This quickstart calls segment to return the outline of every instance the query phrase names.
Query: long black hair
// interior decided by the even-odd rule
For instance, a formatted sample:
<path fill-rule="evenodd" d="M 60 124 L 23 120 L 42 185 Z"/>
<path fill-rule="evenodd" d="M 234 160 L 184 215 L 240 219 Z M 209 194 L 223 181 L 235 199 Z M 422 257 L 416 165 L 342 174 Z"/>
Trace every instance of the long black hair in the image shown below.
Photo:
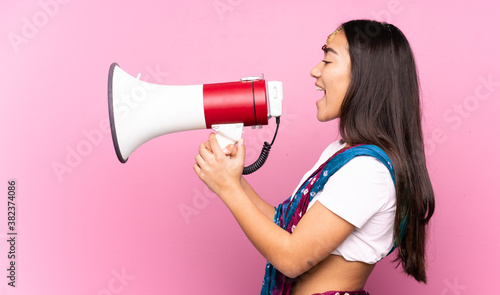
<path fill-rule="evenodd" d="M 419 82 L 413 54 L 409 44 L 403 33 L 395 25 L 366 20 L 354 20 L 342 24 L 342 30 L 347 38 L 351 63 L 351 81 L 340 110 L 340 118 L 339 131 L 344 141 L 351 145 L 360 144 L 374 144 L 383 149 L 390 157 L 395 170 L 396 180 L 396 192 L 397 196 L 394 235 L 398 245 L 397 261 L 408 275 L 412 276 L 419 282 L 427 283 L 425 250 L 427 225 L 434 211 L 434 195 L 426 164 L 422 132 Z"/>

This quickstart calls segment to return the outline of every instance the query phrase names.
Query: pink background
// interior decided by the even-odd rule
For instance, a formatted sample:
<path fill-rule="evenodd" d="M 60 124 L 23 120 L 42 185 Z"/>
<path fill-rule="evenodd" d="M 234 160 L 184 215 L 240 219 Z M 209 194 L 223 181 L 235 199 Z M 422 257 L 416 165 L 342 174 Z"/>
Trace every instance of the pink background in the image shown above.
<path fill-rule="evenodd" d="M 366 287 L 372 294 L 480 294 L 498 286 L 499 204 L 499 146 L 500 74 L 498 13 L 500 6 L 496 1 L 386 1 L 211 0 L 179 1 L 107 1 L 3 0 L 0 5 L 0 84 L 1 88 L 0 127 L 0 189 L 4 198 L 0 203 L 0 294 L 259 294 L 265 261 L 246 238 L 224 205 L 207 190 L 192 170 L 198 145 L 208 137 L 208 129 L 168 135 L 155 139 L 140 147 L 125 165 L 119 163 L 114 153 L 107 117 L 107 75 L 110 64 L 116 61 L 129 73 L 159 84 L 185 85 L 233 81 L 245 76 L 265 74 L 267 80 L 281 80 L 284 86 L 284 112 L 281 129 L 267 164 L 248 179 L 262 196 L 275 205 L 288 197 L 304 172 L 309 169 L 326 145 L 337 138 L 336 122 L 321 124 L 315 118 L 315 101 L 320 97 L 308 72 L 323 57 L 320 49 L 326 38 L 341 22 L 356 18 L 372 18 L 393 23 L 402 29 L 410 41 L 416 57 L 422 86 L 428 166 L 436 193 L 436 211 L 430 227 L 428 285 L 419 285 L 396 269 L 390 258 L 382 261 L 375 269 Z M 7 286 L 7 182 L 11 179 L 17 179 L 16 288 Z M 248 157 L 253 161 L 264 140 L 271 140 L 274 127 L 272 123 L 260 130 L 245 129 Z M 193 215 L 182 215 L 181 208 L 190 208 Z"/>

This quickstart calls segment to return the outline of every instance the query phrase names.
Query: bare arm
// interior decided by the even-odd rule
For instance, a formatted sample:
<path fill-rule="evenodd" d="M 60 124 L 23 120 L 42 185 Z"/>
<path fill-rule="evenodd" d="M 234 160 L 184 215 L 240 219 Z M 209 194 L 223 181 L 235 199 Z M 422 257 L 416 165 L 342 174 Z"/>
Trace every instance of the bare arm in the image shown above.
<path fill-rule="evenodd" d="M 275 207 L 271 205 L 264 200 L 260 197 L 246 180 L 242 175 L 240 181 L 241 186 L 246 194 L 264 215 L 271 220 L 274 221 Z M 237 153 L 237 146 L 231 144 L 226 147 L 224 153 L 232 157 L 235 157 Z M 212 151 L 210 144 L 208 142 L 203 144 L 208 150 Z"/>
<path fill-rule="evenodd" d="M 314 204 L 299 222 L 292 234 L 282 229 L 267 218 L 263 214 L 249 199 L 241 189 L 230 192 L 223 192 L 220 196 L 233 215 L 248 238 L 261 254 L 274 266 L 281 272 L 287 276 L 293 278 L 298 276 L 310 269 L 329 255 L 343 242 L 354 229 L 353 225 L 336 215 L 319 203 Z"/>
<path fill-rule="evenodd" d="M 242 177 L 241 178 L 241 186 L 246 195 L 247 195 L 262 213 L 268 218 L 273 221 L 275 212 L 275 207 L 271 205 L 261 198 L 254 190 L 246 180 Z"/>
<path fill-rule="evenodd" d="M 244 146 L 240 143 L 236 157 L 228 158 L 218 146 L 214 136 L 210 135 L 211 150 L 207 149 L 203 143 L 200 147 L 200 152 L 196 157 L 195 171 L 208 187 L 217 194 L 229 209 L 248 238 L 261 254 L 282 273 L 291 278 L 296 277 L 308 270 L 325 258 L 343 242 L 354 229 L 354 226 L 332 212 L 319 203 L 314 204 L 302 218 L 295 229 L 291 234 L 279 227 L 262 211 L 243 187 L 241 180 L 241 173 L 244 161 Z"/>

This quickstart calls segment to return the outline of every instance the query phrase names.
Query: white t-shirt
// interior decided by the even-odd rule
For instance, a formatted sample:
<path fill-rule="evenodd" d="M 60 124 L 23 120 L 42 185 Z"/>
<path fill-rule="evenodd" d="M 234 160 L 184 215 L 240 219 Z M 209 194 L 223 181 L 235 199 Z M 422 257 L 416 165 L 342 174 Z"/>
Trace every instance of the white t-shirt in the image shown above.
<path fill-rule="evenodd" d="M 377 159 L 370 156 L 357 156 L 346 164 L 330 177 L 323 190 L 317 193 L 310 203 L 308 209 L 317 201 L 348 222 L 355 226 L 354 230 L 348 237 L 332 254 L 343 256 L 347 261 L 359 261 L 371 264 L 375 263 L 385 257 L 393 247 L 394 243 L 393 232 L 396 203 L 395 187 L 389 171 L 386 166 Z M 299 186 L 322 164 L 336 152 L 346 145 L 336 141 L 327 147 L 311 170 L 306 173 L 301 181 Z M 293 195 L 299 188 L 298 186 Z"/>

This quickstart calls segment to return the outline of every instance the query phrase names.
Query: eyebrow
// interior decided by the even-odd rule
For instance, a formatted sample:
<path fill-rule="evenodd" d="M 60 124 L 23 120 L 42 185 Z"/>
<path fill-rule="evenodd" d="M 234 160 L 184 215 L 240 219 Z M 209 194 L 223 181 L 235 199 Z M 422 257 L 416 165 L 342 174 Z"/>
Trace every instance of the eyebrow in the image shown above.
<path fill-rule="evenodd" d="M 326 47 L 324 50 L 324 54 L 328 54 L 326 53 L 331 52 L 337 55 L 339 54 L 333 49 L 329 47 Z"/>

